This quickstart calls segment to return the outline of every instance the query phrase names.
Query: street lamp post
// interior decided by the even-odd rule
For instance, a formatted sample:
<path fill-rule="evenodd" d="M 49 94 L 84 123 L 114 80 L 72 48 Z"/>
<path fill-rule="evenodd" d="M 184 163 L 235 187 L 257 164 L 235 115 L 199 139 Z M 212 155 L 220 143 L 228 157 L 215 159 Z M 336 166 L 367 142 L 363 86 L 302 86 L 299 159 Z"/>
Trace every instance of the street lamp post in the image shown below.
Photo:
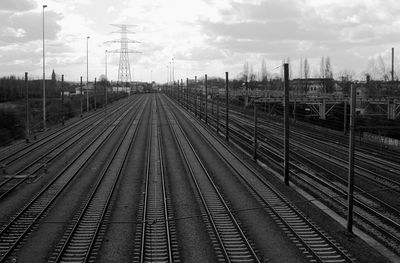
<path fill-rule="evenodd" d="M 88 36 L 86 37 L 86 41 L 87 57 L 87 76 L 86 87 L 86 91 L 87 107 L 87 112 L 89 112 L 89 95 L 88 78 L 89 80 L 88 75 L 88 41 L 90 37 Z"/>
<path fill-rule="evenodd" d="M 47 6 L 48 5 L 44 5 L 42 6 L 43 10 L 43 17 L 42 23 L 43 41 L 43 130 L 47 129 L 46 128 L 46 101 L 45 82 L 45 41 L 44 22 L 44 10 Z"/>

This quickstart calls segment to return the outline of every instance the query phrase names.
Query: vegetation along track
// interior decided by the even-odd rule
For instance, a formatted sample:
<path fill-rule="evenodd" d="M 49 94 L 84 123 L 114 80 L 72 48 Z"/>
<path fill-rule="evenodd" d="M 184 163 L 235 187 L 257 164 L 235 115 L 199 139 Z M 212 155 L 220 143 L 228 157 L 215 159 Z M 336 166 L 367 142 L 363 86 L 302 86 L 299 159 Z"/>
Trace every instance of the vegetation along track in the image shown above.
<path fill-rule="evenodd" d="M 46 152 L 38 154 L 32 151 L 24 152 L 23 156 L 29 154 L 36 154 L 35 158 L 31 159 L 11 175 L 0 182 L 0 201 L 12 192 L 23 183 L 32 180 L 36 180 L 40 172 L 45 173 L 48 167 L 55 159 L 63 154 L 68 150 L 75 146 L 77 142 L 81 142 L 81 138 L 86 138 L 86 136 L 96 129 L 105 129 L 107 126 L 99 126 L 105 121 L 101 115 L 96 118 L 87 120 L 84 125 L 79 127 L 71 133 L 63 136 L 61 141 L 54 144 L 51 148 L 46 150 Z M 124 105 L 118 107 L 108 114 L 107 113 L 108 118 L 120 113 Z M 21 158 L 21 154 L 16 158 L 8 158 L 7 166 L 9 165 L 17 159 Z"/>
<path fill-rule="evenodd" d="M 31 142 L 27 144 L 26 143 L 13 145 L 5 148 L 4 152 L 2 151 L 0 162 L 1 165 L 6 167 L 28 155 L 30 153 L 36 150 L 48 145 L 48 144 L 61 139 L 66 139 L 70 138 L 64 135 L 75 136 L 76 132 L 83 129 L 104 118 L 104 114 L 101 110 L 97 112 L 89 115 L 73 123 L 69 124 L 65 126 L 60 129 L 55 130 L 47 134 L 43 137 L 37 140 Z M 111 113 L 125 106 L 126 101 L 121 102 L 123 103 L 114 104 L 114 106 L 110 107 Z"/>

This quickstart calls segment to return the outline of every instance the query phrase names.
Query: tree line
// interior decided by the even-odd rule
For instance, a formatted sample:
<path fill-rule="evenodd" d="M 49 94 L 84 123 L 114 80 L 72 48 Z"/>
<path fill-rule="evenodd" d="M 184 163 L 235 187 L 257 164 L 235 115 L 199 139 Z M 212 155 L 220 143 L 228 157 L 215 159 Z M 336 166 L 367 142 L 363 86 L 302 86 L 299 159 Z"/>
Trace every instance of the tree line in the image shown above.
<path fill-rule="evenodd" d="M 0 77 L 0 102 L 12 101 L 21 99 L 25 98 L 26 94 L 25 79 L 12 76 L 5 77 Z M 55 79 L 51 79 L 45 81 L 46 93 L 46 97 L 52 98 L 56 98 L 61 96 L 61 83 Z M 42 97 L 43 88 L 42 90 L 43 80 L 28 80 L 28 91 L 29 97 L 34 98 L 38 98 Z M 70 83 L 64 83 L 64 88 L 67 89 L 70 87 Z"/>

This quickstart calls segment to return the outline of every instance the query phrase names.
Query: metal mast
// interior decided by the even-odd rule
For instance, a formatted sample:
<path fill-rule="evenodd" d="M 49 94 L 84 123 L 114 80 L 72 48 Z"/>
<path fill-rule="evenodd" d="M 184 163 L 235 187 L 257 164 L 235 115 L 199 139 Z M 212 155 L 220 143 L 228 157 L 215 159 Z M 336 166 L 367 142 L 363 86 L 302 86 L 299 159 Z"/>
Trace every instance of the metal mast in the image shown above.
<path fill-rule="evenodd" d="M 120 58 L 118 72 L 118 84 L 124 85 L 131 82 L 132 80 L 130 66 L 129 57 L 129 53 L 142 53 L 137 51 L 131 50 L 128 47 L 128 43 L 139 43 L 138 41 L 132 40 L 127 37 L 128 34 L 132 34 L 136 33 L 131 31 L 128 29 L 137 25 L 117 24 L 111 24 L 111 25 L 119 28 L 120 30 L 112 33 L 121 33 L 121 38 L 116 40 L 108 41 L 106 43 L 120 43 L 120 49 L 108 51 L 110 53 L 120 53 Z"/>

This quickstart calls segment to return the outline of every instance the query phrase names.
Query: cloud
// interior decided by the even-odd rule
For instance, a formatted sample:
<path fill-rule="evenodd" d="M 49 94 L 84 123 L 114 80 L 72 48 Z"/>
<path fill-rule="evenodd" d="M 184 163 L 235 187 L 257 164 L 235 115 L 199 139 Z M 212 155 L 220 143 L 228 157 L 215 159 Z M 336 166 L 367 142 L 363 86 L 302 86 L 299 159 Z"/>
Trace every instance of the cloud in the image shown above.
<path fill-rule="evenodd" d="M 273 41 L 280 40 L 325 40 L 334 38 L 334 34 L 328 30 L 312 29 L 302 27 L 299 23 L 291 20 L 285 21 L 257 22 L 249 22 L 229 23 L 217 22 L 215 23 L 206 21 L 200 22 L 201 25 L 205 33 L 212 37 L 217 37 L 221 36 L 226 37 L 230 37 L 238 39 L 261 40 L 269 40 Z"/>
<path fill-rule="evenodd" d="M 35 8 L 36 8 L 36 3 L 32 0 L 1 0 L 0 3 L 0 10 L 11 11 L 18 11 L 18 12 L 31 10 Z"/>
<path fill-rule="evenodd" d="M 0 27 L 0 31 L 1 41 L 4 45 L 16 43 L 20 43 L 29 41 L 33 41 L 37 40 L 42 39 L 42 14 L 37 12 L 25 12 L 21 13 L 9 14 L 8 19 L 1 21 Z M 53 11 L 51 11 L 46 13 L 45 20 L 45 35 L 46 39 L 52 40 L 56 38 L 57 34 L 60 32 L 61 28 L 58 22 L 62 17 L 61 15 Z"/>
<path fill-rule="evenodd" d="M 258 3 L 238 2 L 233 2 L 230 9 L 220 10 L 226 20 L 230 18 L 235 21 L 266 21 L 277 20 L 281 21 L 290 19 L 291 20 L 301 18 L 301 5 L 303 1 L 300 0 L 295 2 L 287 0 L 275 1 L 277 0 L 269 0 L 265 1 L 259 1 Z"/>

